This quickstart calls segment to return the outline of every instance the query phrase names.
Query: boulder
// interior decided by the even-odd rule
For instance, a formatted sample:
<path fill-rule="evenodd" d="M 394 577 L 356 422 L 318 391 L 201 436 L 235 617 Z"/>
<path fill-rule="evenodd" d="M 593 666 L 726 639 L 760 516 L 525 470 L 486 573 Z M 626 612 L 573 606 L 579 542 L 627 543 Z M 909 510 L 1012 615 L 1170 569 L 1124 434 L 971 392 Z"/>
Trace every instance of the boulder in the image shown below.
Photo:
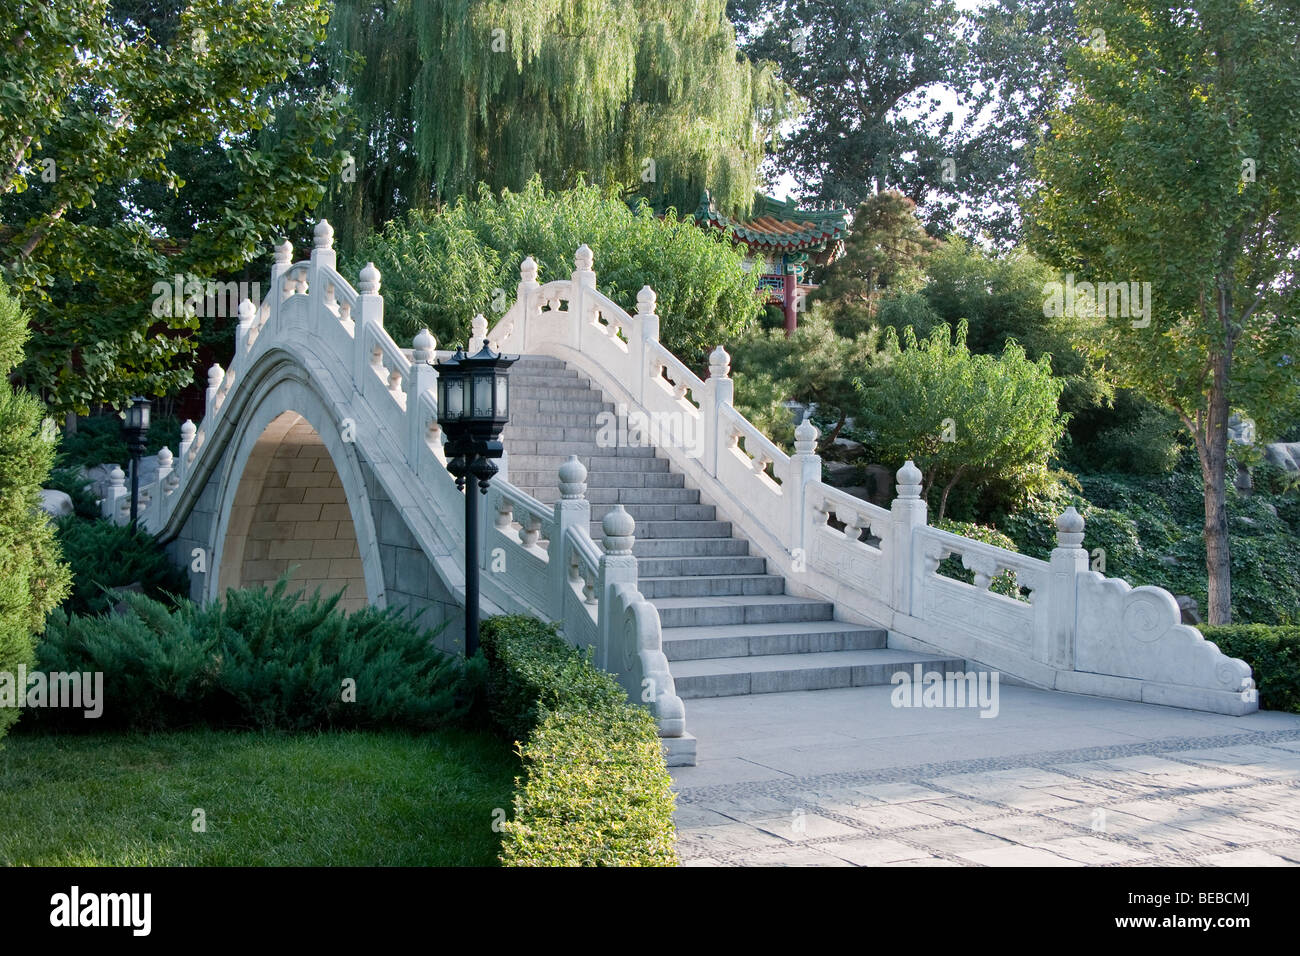
<path fill-rule="evenodd" d="M 1300 442 L 1294 443 L 1273 443 L 1265 446 L 1265 459 L 1291 473 L 1300 472 Z"/>
<path fill-rule="evenodd" d="M 1181 617 L 1181 623 L 1188 625 L 1197 625 L 1201 623 L 1199 612 L 1198 602 L 1193 597 L 1186 595 L 1180 595 L 1175 598 L 1178 605 Z"/>
<path fill-rule="evenodd" d="M 42 489 L 41 494 L 41 509 L 52 516 L 58 518 L 72 514 L 74 510 L 72 499 L 68 494 L 62 491 L 47 489 Z"/>

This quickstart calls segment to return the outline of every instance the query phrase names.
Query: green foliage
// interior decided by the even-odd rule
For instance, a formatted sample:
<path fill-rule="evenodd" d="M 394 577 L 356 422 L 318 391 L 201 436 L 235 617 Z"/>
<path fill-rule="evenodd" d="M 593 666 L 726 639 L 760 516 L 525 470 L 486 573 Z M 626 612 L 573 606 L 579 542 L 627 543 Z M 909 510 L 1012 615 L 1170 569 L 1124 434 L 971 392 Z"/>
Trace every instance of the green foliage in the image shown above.
<path fill-rule="evenodd" d="M 75 432 L 63 435 L 59 445 L 57 459 L 60 465 L 90 468 L 107 463 L 118 464 L 126 470 L 130 455 L 121 433 L 122 421 L 119 415 L 107 414 L 80 418 Z M 176 454 L 180 440 L 180 421 L 173 416 L 160 416 L 153 419 L 147 438 L 145 455 L 154 455 L 166 446 Z"/>
<path fill-rule="evenodd" d="M 885 466 L 895 469 L 911 458 L 924 473 L 926 495 L 931 488 L 941 489 L 936 518 L 943 519 L 949 492 L 961 477 L 976 485 L 1000 482 L 1030 494 L 1051 482 L 1048 463 L 1063 432 L 1065 419 L 1057 410 L 1063 382 L 1053 376 L 1047 356 L 1031 363 L 1019 345 L 1009 341 L 1000 357 L 972 354 L 965 342 L 966 326 L 960 323 L 954 337 L 946 325 L 936 327 L 929 339 L 918 342 L 910 327 L 904 331 L 905 348 L 900 349 L 896 336 L 886 332 L 884 351 L 887 361 L 861 380 L 863 419 L 857 426 Z"/>
<path fill-rule="evenodd" d="M 1186 437 L 1176 415 L 1127 389 L 1117 390 L 1113 404 L 1092 406 L 1077 413 L 1070 423 L 1069 460 L 1083 471 L 1155 475 L 1168 474 L 1178 466 L 1185 444 L 1179 437 Z"/>
<path fill-rule="evenodd" d="M 592 249 L 598 289 L 633 313 L 638 291 L 647 284 L 657 292 L 662 342 L 689 363 L 742 332 L 759 314 L 760 300 L 739 250 L 723 237 L 699 229 L 690 218 L 656 217 L 647 205 L 634 212 L 614 193 L 587 185 L 550 193 L 535 177 L 519 192 L 493 193 L 483 186 L 474 199 L 463 198 L 437 211 L 411 213 L 362 241 L 355 257 L 344 267 L 353 275 L 369 260 L 381 270 L 390 331 L 399 342 L 407 342 L 424 326 L 444 345 L 465 343 L 474 313 L 483 312 L 492 324 L 514 302 L 521 263 L 529 254 L 539 263 L 539 283 L 572 275 L 575 252 L 584 242 Z"/>
<path fill-rule="evenodd" d="M 503 825 L 502 861 L 508 866 L 671 866 L 677 863 L 671 785 L 654 719 L 647 709 L 632 705 L 611 676 L 592 667 L 584 653 L 568 645 L 551 626 L 524 616 L 490 618 L 481 625 L 482 647 L 488 662 L 488 698 L 495 723 L 519 742 L 526 775 L 515 794 L 513 818 Z"/>
<path fill-rule="evenodd" d="M 820 285 L 811 296 L 811 301 L 824 303 L 836 331 L 841 335 L 854 336 L 875 328 L 881 298 L 886 294 L 902 294 L 919 291 L 922 280 L 922 266 L 939 243 L 927 235 L 915 214 L 915 203 L 897 191 L 885 191 L 873 196 L 858 207 L 843 255 L 826 268 Z"/>
<path fill-rule="evenodd" d="M 724 0 L 691 0 L 677 3 L 556 0 L 529 2 L 416 0 L 412 2 L 339 0 L 329 30 L 335 59 L 356 66 L 339 77 L 349 86 L 361 132 L 356 139 L 357 182 L 339 193 L 344 248 L 350 248 L 350 237 L 438 201 L 474 196 L 479 182 L 495 190 L 521 190 L 535 174 L 553 190 L 581 179 L 684 210 L 693 210 L 703 188 L 709 188 L 728 210 L 749 208 L 767 143 L 793 114 L 794 100 L 767 64 L 753 64 L 737 54 L 733 29 L 724 15 Z"/>
<path fill-rule="evenodd" d="M 95 519 L 102 515 L 99 500 L 93 493 L 91 484 L 87 482 L 84 475 L 79 468 L 57 466 L 52 468 L 49 475 L 43 484 L 46 489 L 62 491 L 70 496 L 76 515 L 83 518 Z"/>
<path fill-rule="evenodd" d="M 342 114 L 334 89 L 306 78 L 314 47 L 323 40 L 328 4 L 323 0 L 188 0 L 158 5 L 139 0 L 71 0 L 11 5 L 0 29 L 0 226 L 0 259 L 31 310 L 36 338 L 22 369 L 24 385 L 46 398 L 56 412 L 85 412 L 98 403 L 119 408 L 131 394 L 159 394 L 191 384 L 198 315 L 160 315 L 150 308 L 155 282 L 171 283 L 175 275 L 214 280 L 236 272 L 319 201 L 339 158 L 330 155 Z"/>
<path fill-rule="evenodd" d="M 59 546 L 46 515 L 39 508 L 39 492 L 53 464 L 54 450 L 43 426 L 43 408 L 37 400 L 5 383 L 0 386 L 0 671 L 15 672 L 18 666 L 32 663 L 34 640 L 47 613 L 62 600 L 68 591 L 69 573 L 60 562 Z M 4 285 L 0 282 L 0 377 L 7 377 L 21 357 L 26 335 L 26 317 Z M 0 738 L 16 718 L 16 712 L 8 708 L 0 708 Z"/>
<path fill-rule="evenodd" d="M 1270 626 L 1255 624 L 1201 627 L 1202 634 L 1228 656 L 1241 659 L 1251 666 L 1262 708 L 1300 713 L 1300 626 Z"/>
<path fill-rule="evenodd" d="M 1017 551 L 1015 541 L 995 528 L 968 522 L 941 519 L 932 523 L 933 527 L 1011 551 Z M 971 584 L 975 574 L 964 567 L 959 556 L 951 555 L 941 562 L 937 570 L 940 574 Z M 1015 572 L 1004 571 L 993 579 L 990 585 L 990 591 L 1012 598 L 1019 598 L 1019 592 Z"/>
<path fill-rule="evenodd" d="M 84 730 L 102 730 L 105 726 L 156 729 L 193 725 L 293 730 L 316 728 L 436 727 L 467 715 L 482 680 L 484 666 L 442 654 L 431 646 L 431 635 L 399 617 L 399 610 L 367 608 L 349 615 L 336 610 L 338 595 L 327 599 L 288 592 L 283 577 L 273 589 L 231 590 L 222 601 L 199 606 L 184 600 L 177 609 L 139 594 L 124 595 L 125 613 L 93 616 L 52 613 L 37 653 L 44 670 L 104 673 L 105 714 L 91 724 L 77 711 L 50 709 L 35 711 L 37 722 Z M 346 700 L 347 681 L 354 682 L 355 700 Z"/>
<path fill-rule="evenodd" d="M 98 518 L 88 520 L 77 515 L 70 515 L 57 521 L 57 536 L 72 577 L 71 591 L 62 609 L 70 614 L 94 614 L 108 610 L 118 603 L 119 595 L 111 589 L 137 586 L 139 592 L 155 599 L 169 601 L 174 597 L 189 594 L 188 572 L 175 566 L 153 535 L 139 529 Z"/>
<path fill-rule="evenodd" d="M 856 414 L 862 400 L 854 382 L 876 363 L 878 335 L 872 329 L 850 339 L 839 335 L 832 324 L 829 307 L 819 302 L 809 311 L 789 338 L 782 329 L 755 330 L 732 347 L 733 375 L 742 408 L 754 408 L 763 420 L 781 426 L 767 435 L 777 441 L 792 435 L 791 415 L 778 404 L 781 399 L 817 404 L 817 417 L 828 424 L 821 437 L 821 446 L 830 447 L 844 426 L 846 418 Z M 780 396 L 774 406 L 769 396 Z"/>

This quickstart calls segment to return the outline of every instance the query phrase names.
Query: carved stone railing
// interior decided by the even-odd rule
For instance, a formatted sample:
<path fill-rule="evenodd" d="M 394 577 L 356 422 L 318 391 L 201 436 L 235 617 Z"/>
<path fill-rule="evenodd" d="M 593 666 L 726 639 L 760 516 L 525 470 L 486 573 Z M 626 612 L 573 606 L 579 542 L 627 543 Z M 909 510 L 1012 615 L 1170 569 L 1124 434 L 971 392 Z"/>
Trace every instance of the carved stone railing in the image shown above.
<path fill-rule="evenodd" d="M 294 263 L 288 241 L 277 247 L 266 301 L 240 303 L 235 352 L 228 369 L 215 364 L 208 372 L 204 420 L 184 423 L 179 453 L 160 452 L 157 478 L 140 489 L 140 525 L 155 533 L 172 523 L 178 508 L 193 507 L 193 496 L 183 494 L 189 481 L 220 456 L 241 385 L 269 360 L 293 359 L 331 395 L 343 439 L 384 449 L 376 458 L 401 470 L 397 481 L 422 489 L 416 506 L 429 511 L 426 522 L 464 549 L 463 495 L 447 470 L 441 431 L 437 424 L 435 360 L 441 355 L 428 329 L 417 334 L 409 351 L 398 346 L 385 329 L 379 272 L 372 263 L 361 270 L 356 289 L 337 272 L 332 229 L 324 220 L 316 226 L 311 258 Z M 645 703 L 655 713 L 671 764 L 694 763 L 694 738 L 685 732 L 683 708 L 662 652 L 659 615 L 637 590 L 637 562 L 631 551 L 636 523 L 621 507 L 605 517 L 603 549 L 590 538 L 584 467 L 575 458 L 559 469 L 560 501 L 551 508 L 508 482 L 508 461 L 488 487 L 479 565 L 496 586 L 493 593 L 504 610 L 536 613 L 558 624 L 572 643 L 595 648 L 595 661 L 613 673 L 635 701 Z M 102 505 L 104 516 L 125 523 L 130 509 L 124 473 L 114 468 Z M 557 322 L 565 322 L 568 282 L 536 288 L 537 300 Z M 599 323 L 599 308 L 618 319 L 618 307 L 592 295 L 578 302 Z M 587 336 L 593 350 L 602 335 L 612 350 L 625 346 L 614 329 L 602 325 Z M 486 321 L 476 316 L 472 333 L 480 339 L 488 333 Z"/>
<path fill-rule="evenodd" d="M 1222 654 L 1193 628 L 1182 625 L 1173 597 L 1159 588 L 1136 588 L 1089 571 L 1081 517 L 1072 507 L 1057 521 L 1058 546 L 1045 562 L 928 526 L 920 472 L 909 460 L 898 473 L 898 495 L 887 511 L 824 484 L 815 428 L 806 421 L 796 430 L 795 453 L 787 456 L 734 407 L 728 355 L 719 345 L 709 357 L 709 377 L 702 379 L 660 343 L 655 292 L 646 286 L 637 295 L 636 313 L 628 313 L 595 288 L 592 251 L 582 246 L 570 278 L 538 284 L 536 263 L 530 258 L 522 263 L 515 302 L 488 335 L 495 348 L 561 358 L 581 371 L 610 398 L 652 424 L 657 447 L 786 580 L 791 592 L 834 600 L 838 617 L 888 627 L 892 645 L 961 656 L 1037 686 L 1235 714 L 1258 709 L 1249 666 Z M 968 581 L 945 572 L 955 558 Z"/>

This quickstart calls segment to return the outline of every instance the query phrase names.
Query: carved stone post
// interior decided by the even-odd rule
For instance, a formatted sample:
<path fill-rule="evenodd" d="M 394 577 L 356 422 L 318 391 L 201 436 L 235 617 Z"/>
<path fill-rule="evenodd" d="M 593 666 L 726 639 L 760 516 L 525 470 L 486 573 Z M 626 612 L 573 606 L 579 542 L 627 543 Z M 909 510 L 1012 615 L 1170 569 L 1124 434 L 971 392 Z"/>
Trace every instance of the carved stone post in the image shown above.
<path fill-rule="evenodd" d="M 910 458 L 897 473 L 896 497 L 891 504 L 892 523 L 890 546 L 885 562 L 892 576 L 892 606 L 896 612 L 908 615 L 914 614 L 913 602 L 917 599 L 923 567 L 920 554 L 914 539 L 914 530 L 927 524 L 927 503 L 921 496 L 922 474 Z"/>
<path fill-rule="evenodd" d="M 205 417 L 212 418 L 214 411 L 214 402 L 217 394 L 225 378 L 225 372 L 219 364 L 214 363 L 209 369 L 207 379 L 207 386 L 205 396 Z"/>
<path fill-rule="evenodd" d="M 197 428 L 191 420 L 187 420 L 182 425 L 180 431 L 181 440 L 179 446 L 179 475 L 182 479 L 188 474 L 190 462 L 190 452 L 197 433 Z"/>
<path fill-rule="evenodd" d="M 419 399 L 424 393 L 436 389 L 437 373 L 432 363 L 436 347 L 436 340 L 427 328 L 418 332 L 413 341 L 411 372 L 406 381 L 406 412 L 408 428 L 407 451 L 408 464 L 419 474 L 429 427 L 428 415 Z"/>
<path fill-rule="evenodd" d="M 517 287 L 517 315 L 515 320 L 519 325 L 516 341 L 519 352 L 527 354 L 531 344 L 531 330 L 533 314 L 536 304 L 534 300 L 536 291 L 541 285 L 536 281 L 538 269 L 536 261 L 530 255 L 520 265 L 520 281 Z"/>
<path fill-rule="evenodd" d="M 239 303 L 238 310 L 239 321 L 237 331 L 237 341 L 236 356 L 249 351 L 249 337 L 251 333 L 256 311 L 256 307 L 249 299 L 245 298 Z"/>
<path fill-rule="evenodd" d="M 555 613 L 556 619 L 562 619 L 571 575 L 568 530 L 575 527 L 583 534 L 589 534 L 590 512 L 590 502 L 585 498 L 587 470 L 575 454 L 558 468 L 558 484 L 561 496 L 553 507 L 556 538 L 550 544 L 551 559 L 548 565 L 551 576 L 549 592 L 556 599 Z"/>
<path fill-rule="evenodd" d="M 371 360 L 373 347 L 370 343 L 370 328 L 383 328 L 383 300 L 380 294 L 381 275 L 373 262 L 368 262 L 359 274 L 357 310 L 354 319 L 354 359 L 353 380 L 354 390 L 360 392 L 363 387 Z"/>
<path fill-rule="evenodd" d="M 117 524 L 124 523 L 119 519 L 123 512 L 123 499 L 127 494 L 125 486 L 125 473 L 119 466 L 114 465 L 109 473 L 107 486 L 101 504 L 101 515 Z"/>
<path fill-rule="evenodd" d="M 700 412 L 704 420 L 704 463 L 707 473 L 716 477 L 718 473 L 718 459 L 725 441 L 725 424 L 722 412 L 723 405 L 730 406 L 734 399 L 734 381 L 729 377 L 730 367 L 730 356 L 720 344 L 709 356 L 709 377 L 705 383 L 705 394 L 700 404 Z"/>
<path fill-rule="evenodd" d="M 807 532 L 809 526 L 807 500 L 809 483 L 822 480 L 822 460 L 816 453 L 816 443 L 819 436 L 818 430 L 806 416 L 804 420 L 795 430 L 795 453 L 790 460 L 790 473 L 786 478 L 782 487 L 783 493 L 787 498 L 789 530 L 785 543 L 796 568 L 806 566 L 808 541 Z"/>
<path fill-rule="evenodd" d="M 598 580 L 599 606 L 599 645 L 596 666 L 609 670 L 621 671 L 620 662 L 611 660 L 611 646 L 614 639 L 617 622 L 610 620 L 614 603 L 611 599 L 613 587 L 620 583 L 637 584 L 638 570 L 637 560 L 633 553 L 635 524 L 633 518 L 620 503 L 605 515 L 602 524 L 604 553 L 600 560 Z"/>
<path fill-rule="evenodd" d="M 1050 579 L 1047 598 L 1049 607 L 1047 632 L 1035 634 L 1034 658 L 1057 669 L 1074 670 L 1074 643 L 1077 619 L 1077 588 L 1078 576 L 1088 571 L 1088 553 L 1082 546 L 1085 522 L 1074 506 L 1069 506 L 1057 520 L 1057 546 L 1050 554 Z"/>
<path fill-rule="evenodd" d="M 587 328 L 591 314 L 591 302 L 587 290 L 595 290 L 596 278 L 593 268 L 594 255 L 585 243 L 576 250 L 574 259 L 575 270 L 572 274 L 572 290 L 568 305 L 570 316 L 570 343 L 576 350 L 581 351 L 585 337 L 590 332 Z"/>

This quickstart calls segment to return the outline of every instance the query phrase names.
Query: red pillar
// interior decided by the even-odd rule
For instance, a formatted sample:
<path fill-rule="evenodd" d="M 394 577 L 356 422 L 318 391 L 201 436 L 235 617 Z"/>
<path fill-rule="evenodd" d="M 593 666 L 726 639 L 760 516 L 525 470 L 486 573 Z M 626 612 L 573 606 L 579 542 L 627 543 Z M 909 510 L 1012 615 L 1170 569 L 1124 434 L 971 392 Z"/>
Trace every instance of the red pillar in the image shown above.
<path fill-rule="evenodd" d="M 783 276 L 783 306 L 785 321 L 784 325 L 786 336 L 789 337 L 795 330 L 797 326 L 797 310 L 796 312 L 798 294 L 795 275 L 787 271 Z"/>

